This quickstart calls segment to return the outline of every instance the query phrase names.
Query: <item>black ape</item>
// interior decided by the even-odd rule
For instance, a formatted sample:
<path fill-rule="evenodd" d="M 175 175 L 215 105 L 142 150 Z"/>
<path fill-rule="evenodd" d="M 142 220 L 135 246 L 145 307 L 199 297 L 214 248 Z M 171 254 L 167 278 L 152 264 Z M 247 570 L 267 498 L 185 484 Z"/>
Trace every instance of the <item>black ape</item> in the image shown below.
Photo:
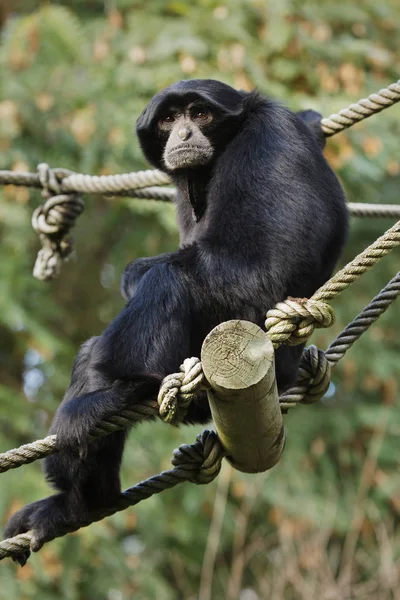
<path fill-rule="evenodd" d="M 12 517 L 6 528 L 6 538 L 33 528 L 35 551 L 67 521 L 86 518 L 91 510 L 112 504 L 120 492 L 119 469 L 126 432 L 118 432 L 88 443 L 88 433 L 100 420 L 156 393 L 162 377 L 177 370 L 186 357 L 199 356 L 202 340 L 214 326 L 228 319 L 246 319 L 263 327 L 266 311 L 288 296 L 308 297 L 329 278 L 344 242 L 347 226 L 345 198 L 338 181 L 322 155 L 322 138 L 316 113 L 309 111 L 299 116 L 276 103 L 255 93 L 245 93 L 213 80 L 180 81 L 154 96 L 137 121 L 137 133 L 145 155 L 154 166 L 169 173 L 177 186 L 177 213 L 180 231 L 180 249 L 173 253 L 135 261 L 126 267 L 122 280 L 122 293 L 128 301 L 126 306 L 101 336 L 93 338 L 84 344 L 75 361 L 71 384 L 57 413 L 50 431 L 56 434 L 62 450 L 45 461 L 47 479 L 59 490 L 57 494 L 29 505 Z M 294 381 L 302 347 L 281 347 L 276 354 L 276 368 L 279 390 L 285 389 Z M 187 416 L 188 422 L 204 422 L 210 417 L 207 403 L 205 397 L 192 404 Z M 19 557 L 22 565 L 28 554 Z"/>

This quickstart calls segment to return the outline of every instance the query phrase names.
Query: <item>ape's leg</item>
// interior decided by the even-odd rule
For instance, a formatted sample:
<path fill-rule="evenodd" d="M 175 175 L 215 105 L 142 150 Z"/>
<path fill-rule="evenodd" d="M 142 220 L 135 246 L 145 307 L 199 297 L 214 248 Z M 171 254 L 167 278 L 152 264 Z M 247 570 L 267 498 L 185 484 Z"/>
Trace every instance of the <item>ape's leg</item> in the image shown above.
<path fill-rule="evenodd" d="M 112 505 L 120 492 L 119 471 L 125 436 L 125 432 L 117 432 L 86 444 L 90 430 L 103 419 L 113 414 L 117 414 L 145 397 L 156 395 L 160 379 L 168 373 L 175 371 L 190 352 L 190 284 L 180 270 L 165 263 L 154 267 L 142 277 L 135 295 L 122 312 L 102 335 L 84 345 L 75 363 L 71 385 L 55 417 L 51 432 L 56 434 L 61 450 L 46 460 L 46 475 L 61 493 L 28 506 L 12 517 L 6 528 L 5 536 L 10 537 L 30 529 L 34 529 L 34 542 L 32 549 L 37 550 L 47 540 L 52 538 L 68 522 L 90 519 L 91 510 Z M 86 451 L 83 458 L 78 451 L 83 446 Z M 22 555 L 21 562 L 25 562 L 28 556 Z M 157 377 L 146 374 L 153 372 Z"/>
<path fill-rule="evenodd" d="M 57 488 L 66 490 L 47 498 L 31 503 L 13 515 L 7 524 L 4 533 L 4 539 L 32 530 L 33 534 L 31 545 L 32 551 L 38 551 L 46 541 L 50 540 L 68 530 L 71 524 L 78 526 L 91 520 L 90 514 L 96 509 L 112 505 L 120 493 L 119 465 L 121 461 L 126 431 L 118 431 L 107 436 L 107 440 L 103 438 L 91 442 L 87 459 L 83 461 L 63 451 L 46 459 L 46 472 L 54 474 L 50 477 Z M 16 556 L 14 560 L 23 566 L 31 555 L 29 550 Z M 74 472 L 77 480 L 70 479 Z M 64 473 L 58 469 L 65 469 Z"/>

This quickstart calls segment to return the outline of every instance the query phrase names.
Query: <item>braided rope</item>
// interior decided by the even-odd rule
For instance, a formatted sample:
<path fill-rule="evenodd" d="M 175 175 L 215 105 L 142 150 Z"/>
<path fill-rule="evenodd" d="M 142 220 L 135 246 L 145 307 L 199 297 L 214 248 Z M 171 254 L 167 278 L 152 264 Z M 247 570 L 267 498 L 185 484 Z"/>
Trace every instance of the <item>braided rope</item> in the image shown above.
<path fill-rule="evenodd" d="M 84 193 L 107 194 L 116 194 L 120 192 L 145 188 L 151 186 L 167 185 L 171 182 L 169 177 L 163 172 L 156 170 L 149 170 L 105 176 L 94 176 L 75 173 L 66 169 L 58 168 L 53 168 L 51 179 L 52 183 L 51 190 L 56 193 Z M 24 173 L 5 170 L 0 172 L 0 185 L 14 185 L 41 188 L 43 184 L 39 173 Z M 38 167 L 39 170 L 46 163 L 42 163 Z M 54 186 L 55 181 L 57 184 L 57 190 Z"/>
<path fill-rule="evenodd" d="M 161 186 L 157 186 L 128 189 L 114 189 L 111 191 L 103 191 L 99 192 L 92 190 L 91 193 L 100 193 L 110 197 L 120 196 L 131 197 L 141 199 L 151 199 L 160 201 L 173 202 L 176 196 L 176 189 L 172 187 L 165 187 Z M 382 217 L 393 218 L 400 217 L 400 205 L 394 205 L 370 203 L 357 203 L 347 203 L 348 211 L 352 216 L 363 217 Z M 0 171 L 0 185 L 5 185 L 10 184 L 20 186 L 41 188 L 41 184 L 38 175 L 34 173 L 23 173 L 11 171 Z M 64 169 L 51 169 L 59 180 L 61 173 L 71 173 Z M 145 171 L 137 173 L 151 173 L 154 171 Z M 85 179 L 90 176 L 84 175 Z"/>
<path fill-rule="evenodd" d="M 373 203 L 347 203 L 348 209 L 351 216 L 360 217 L 371 217 L 375 218 L 379 217 L 388 218 L 400 218 L 400 205 L 377 204 Z"/>
<path fill-rule="evenodd" d="M 311 298 L 302 300 L 289 298 L 279 303 L 272 309 L 268 311 L 265 325 L 268 335 L 275 347 L 284 343 L 290 345 L 305 343 L 312 333 L 315 327 L 330 327 L 334 321 L 334 315 L 333 310 L 326 302 L 339 294 L 371 268 L 383 257 L 400 245 L 400 220 L 354 259 L 338 272 L 327 282 L 316 291 Z"/>
<path fill-rule="evenodd" d="M 360 336 L 369 328 L 400 294 L 400 271 L 338 336 L 325 352 L 312 346 L 304 350 L 295 386 L 281 395 L 280 400 L 281 409 L 285 411 L 300 402 L 308 404 L 316 402 L 325 394 L 329 386 L 331 367 L 337 363 Z M 193 446 L 181 446 L 174 454 L 174 469 L 162 473 L 140 483 L 122 493 L 117 504 L 106 511 L 92 516 L 90 520 L 68 525 L 59 535 L 63 535 L 138 503 L 142 500 L 184 481 L 192 481 L 196 483 L 207 483 L 218 475 L 224 451 L 215 433 L 204 431 Z M 49 437 L 8 452 L 0 456 L 0 472 L 28 463 L 57 451 L 56 444 L 56 436 Z M 33 533 L 29 532 L 0 542 L 0 560 L 9 556 L 16 557 L 29 551 Z M 188 359 L 186 367 L 182 366 L 180 374 L 175 374 L 179 386 L 185 381 L 181 374 L 192 372 L 192 382 L 186 384 L 185 394 L 190 388 L 190 395 L 203 384 L 201 365 L 199 359 Z M 96 431 L 100 434 L 108 433 L 117 428 L 112 417 L 105 425 L 101 424 Z M 142 410 L 144 418 L 153 416 L 157 410 L 153 403 L 134 408 Z M 132 414 L 125 413 L 116 417 L 117 426 L 126 426 L 126 418 L 131 422 Z M 202 455 L 203 461 L 199 459 L 200 447 L 205 450 Z"/>
<path fill-rule="evenodd" d="M 87 519 L 72 523 L 68 523 L 58 532 L 56 537 L 61 537 L 67 533 L 72 532 L 127 508 L 165 490 L 187 481 L 198 484 L 208 484 L 218 475 L 225 452 L 215 432 L 206 430 L 196 437 L 196 443 L 189 445 L 182 445 L 174 451 L 172 461 L 174 467 L 139 483 L 121 493 L 116 504 L 104 510 L 95 512 Z M 25 555 L 21 561 L 22 565 L 26 560 L 34 537 L 33 532 L 29 532 L 6 539 L 0 542 L 0 560 L 6 557 L 15 557 L 18 561 L 18 555 Z"/>
<path fill-rule="evenodd" d="M 75 173 L 69 176 L 63 180 L 63 190 L 88 193 L 93 193 L 110 194 L 125 190 L 134 190 L 151 186 L 165 185 L 171 182 L 170 178 L 164 173 L 158 170 L 147 170 L 145 171 L 133 172 L 126 174 L 120 174 L 105 176 L 93 176 Z"/>
<path fill-rule="evenodd" d="M 176 425 L 182 422 L 186 414 L 189 405 L 197 396 L 200 389 L 208 387 L 202 368 L 201 362 L 199 358 L 194 357 L 185 359 L 183 364 L 180 368 L 180 373 L 174 373 L 165 377 L 160 387 L 158 398 L 160 416 L 165 422 Z"/>
<path fill-rule="evenodd" d="M 317 302 L 312 299 L 299 299 L 290 298 L 278 303 L 271 309 L 267 313 L 267 317 L 265 324 L 269 338 L 270 338 L 275 348 L 279 347 L 281 344 L 296 345 L 306 342 L 313 332 L 315 328 L 326 328 L 332 326 L 335 321 L 335 314 L 332 308 L 327 304 L 323 302 Z"/>
<path fill-rule="evenodd" d="M 392 250 L 400 245 L 400 220 L 394 226 L 389 229 L 380 237 L 349 263 L 345 267 L 339 271 L 312 296 L 311 299 L 317 301 L 328 301 L 339 294 L 357 280 L 363 274 L 368 271 L 382 258 L 391 252 Z"/>
<path fill-rule="evenodd" d="M 0 473 L 17 468 L 22 465 L 31 463 L 58 451 L 55 434 L 42 439 L 19 447 L 0 454 Z M 128 428 L 132 423 L 144 420 L 152 419 L 158 415 L 159 408 L 155 399 L 144 400 L 141 404 L 135 405 L 129 410 L 124 411 L 117 415 L 113 415 L 106 420 L 101 421 L 96 428 L 91 431 L 90 437 L 93 438 L 108 434 L 120 429 Z"/>
<path fill-rule="evenodd" d="M 329 346 L 325 353 L 327 358 L 332 365 L 336 364 L 345 354 L 354 343 L 387 309 L 400 294 L 400 273 L 399 271 L 393 279 L 380 291 L 354 320 L 346 326 L 346 327 Z"/>
<path fill-rule="evenodd" d="M 286 411 L 290 408 L 299 403 L 310 404 L 317 402 L 326 392 L 329 388 L 331 375 L 331 365 L 326 356 L 325 352 L 312 345 L 308 346 L 310 347 L 304 349 L 298 371 L 296 383 L 293 387 L 281 394 L 280 399 L 281 409 Z"/>
<path fill-rule="evenodd" d="M 367 98 L 361 99 L 356 103 L 333 114 L 328 117 L 321 120 L 321 126 L 325 136 L 329 137 L 352 126 L 356 123 L 382 111 L 387 108 L 400 101 L 400 80 L 375 93 L 370 95 Z"/>
<path fill-rule="evenodd" d="M 345 328 L 330 345 L 326 351 L 318 350 L 314 346 L 304 349 L 295 386 L 283 393 L 280 397 L 281 408 L 286 410 L 298 403 L 310 403 L 319 400 L 328 389 L 330 380 L 330 371 L 360 337 L 388 308 L 400 294 L 400 271 Z"/>

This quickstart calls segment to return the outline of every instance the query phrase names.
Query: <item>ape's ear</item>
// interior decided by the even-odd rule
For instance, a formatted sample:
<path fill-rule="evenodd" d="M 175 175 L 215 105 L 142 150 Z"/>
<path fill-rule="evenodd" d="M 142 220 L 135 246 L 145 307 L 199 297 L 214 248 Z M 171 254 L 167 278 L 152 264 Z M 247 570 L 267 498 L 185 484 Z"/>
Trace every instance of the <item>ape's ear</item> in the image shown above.
<path fill-rule="evenodd" d="M 326 143 L 326 139 L 321 128 L 321 123 L 322 115 L 314 110 L 309 109 L 297 112 L 296 115 L 302 119 L 309 127 L 314 133 L 318 141 L 321 148 L 324 148 Z"/>

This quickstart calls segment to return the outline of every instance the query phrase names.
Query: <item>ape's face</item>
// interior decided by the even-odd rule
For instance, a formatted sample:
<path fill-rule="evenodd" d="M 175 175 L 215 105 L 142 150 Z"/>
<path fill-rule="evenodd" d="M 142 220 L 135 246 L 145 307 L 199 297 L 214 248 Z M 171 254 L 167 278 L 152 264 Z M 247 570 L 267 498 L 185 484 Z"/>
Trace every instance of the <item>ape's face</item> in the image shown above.
<path fill-rule="evenodd" d="M 170 86 L 153 97 L 137 121 L 137 133 L 144 153 L 150 162 L 158 168 L 168 172 L 173 176 L 178 172 L 186 169 L 190 170 L 209 165 L 214 162 L 237 132 L 243 112 L 243 104 L 247 94 L 235 90 L 229 86 L 213 80 L 190 80 L 178 82 Z"/>
<path fill-rule="evenodd" d="M 200 99 L 189 103 L 177 105 L 172 104 L 164 107 L 157 122 L 157 127 L 160 138 L 164 140 L 163 160 L 167 169 L 171 171 L 184 168 L 193 168 L 209 164 L 213 158 L 214 152 L 211 136 L 212 124 L 215 124 L 216 116 Z"/>

